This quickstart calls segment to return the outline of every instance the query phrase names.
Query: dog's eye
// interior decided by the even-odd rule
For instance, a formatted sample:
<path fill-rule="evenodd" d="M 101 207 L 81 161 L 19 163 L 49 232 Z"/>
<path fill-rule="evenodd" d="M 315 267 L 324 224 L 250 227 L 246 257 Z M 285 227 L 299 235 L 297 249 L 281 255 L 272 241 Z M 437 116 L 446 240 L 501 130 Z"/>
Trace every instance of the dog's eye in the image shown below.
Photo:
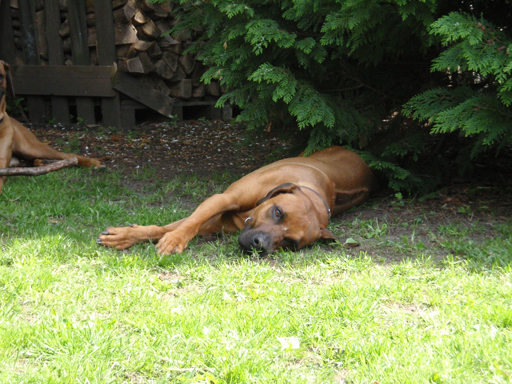
<path fill-rule="evenodd" d="M 277 207 L 275 207 L 274 210 L 274 215 L 276 218 L 280 218 L 282 215 L 282 211 Z"/>

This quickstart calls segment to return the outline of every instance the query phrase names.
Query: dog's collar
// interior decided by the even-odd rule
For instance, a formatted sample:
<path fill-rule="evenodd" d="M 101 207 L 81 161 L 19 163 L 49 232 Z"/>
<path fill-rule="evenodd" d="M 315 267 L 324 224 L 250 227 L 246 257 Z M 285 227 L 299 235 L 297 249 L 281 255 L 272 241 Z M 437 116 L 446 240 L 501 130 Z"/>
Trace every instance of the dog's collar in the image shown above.
<path fill-rule="evenodd" d="M 328 220 L 332 219 L 331 218 L 331 209 L 325 199 L 315 190 L 309 187 L 305 186 L 298 186 L 301 188 L 305 188 L 315 193 L 321 200 L 324 204 L 328 214 Z"/>

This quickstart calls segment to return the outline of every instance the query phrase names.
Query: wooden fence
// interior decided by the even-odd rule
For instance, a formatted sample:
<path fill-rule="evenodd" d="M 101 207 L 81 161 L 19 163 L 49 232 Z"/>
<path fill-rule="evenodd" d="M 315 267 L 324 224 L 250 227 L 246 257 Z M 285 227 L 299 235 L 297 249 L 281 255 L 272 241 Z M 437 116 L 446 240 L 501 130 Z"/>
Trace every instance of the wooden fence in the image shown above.
<path fill-rule="evenodd" d="M 171 13 L 174 3 L 170 1 L 161 6 L 152 4 L 145 0 L 0 0 L 0 58 L 11 65 L 15 94 L 26 97 L 30 120 L 34 123 L 42 123 L 46 120 L 68 124 L 72 117 L 91 125 L 100 121 L 105 127 L 130 128 L 135 125 L 135 109 L 150 108 L 165 116 L 183 117 L 183 107 L 205 108 L 204 116 L 212 118 L 231 119 L 231 110 L 228 105 L 223 109 L 214 109 L 213 105 L 221 92 L 220 87 L 215 83 L 207 87 L 198 80 L 205 69 L 192 58 L 182 53 L 193 37 L 185 35 L 179 40 L 161 34 L 165 29 L 169 29 L 173 21 Z"/>

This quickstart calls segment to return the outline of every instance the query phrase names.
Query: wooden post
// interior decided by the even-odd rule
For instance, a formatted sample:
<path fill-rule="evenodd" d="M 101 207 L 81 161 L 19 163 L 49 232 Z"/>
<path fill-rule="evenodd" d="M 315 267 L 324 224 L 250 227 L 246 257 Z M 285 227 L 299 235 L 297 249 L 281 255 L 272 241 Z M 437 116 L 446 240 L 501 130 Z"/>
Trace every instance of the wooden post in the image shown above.
<path fill-rule="evenodd" d="M 112 1 L 106 0 L 94 0 L 96 27 L 98 63 L 101 66 L 109 66 L 114 65 L 116 58 L 116 51 L 114 31 L 114 26 Z M 111 98 L 101 98 L 102 106 L 103 125 L 109 127 L 113 127 L 121 129 L 121 113 L 119 93 L 117 91 L 115 96 Z"/>
<path fill-rule="evenodd" d="M 62 40 L 59 34 L 59 28 L 61 23 L 60 19 L 59 0 L 44 0 L 46 23 L 46 34 L 48 45 L 49 65 L 64 65 L 64 55 L 62 43 Z M 70 116 L 68 99 L 66 97 L 52 96 L 52 116 L 55 121 L 59 123 L 66 124 L 70 124 Z"/>
<path fill-rule="evenodd" d="M 6 0 L 0 0 L 0 59 L 12 65 L 16 65 L 16 49 L 14 43 L 14 39 L 12 21 L 12 16 L 11 12 L 10 1 Z"/>
<path fill-rule="evenodd" d="M 25 63 L 29 65 L 39 65 L 40 63 L 34 26 L 35 14 L 35 2 L 28 0 L 19 0 L 19 9 L 21 28 L 21 36 Z M 27 98 L 30 120 L 34 123 L 43 125 L 45 112 L 44 99 L 41 97 L 29 96 Z"/>
<path fill-rule="evenodd" d="M 88 45 L 88 43 L 85 0 L 68 1 L 68 13 L 72 51 L 73 63 L 75 65 L 90 65 L 90 55 Z M 76 101 L 77 107 L 77 117 L 81 118 L 85 124 L 95 124 L 94 105 L 93 99 L 88 97 L 77 97 Z"/>

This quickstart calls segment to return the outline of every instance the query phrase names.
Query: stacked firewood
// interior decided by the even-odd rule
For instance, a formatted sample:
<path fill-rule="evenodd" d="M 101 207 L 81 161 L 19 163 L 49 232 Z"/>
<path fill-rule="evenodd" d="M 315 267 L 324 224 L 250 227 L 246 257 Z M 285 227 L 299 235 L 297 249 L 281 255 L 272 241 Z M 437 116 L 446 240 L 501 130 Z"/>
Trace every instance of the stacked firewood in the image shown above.
<path fill-rule="evenodd" d="M 206 68 L 194 57 L 182 52 L 192 44 L 192 33 L 183 33 L 179 36 L 172 36 L 167 33 L 178 21 L 173 15 L 173 10 L 180 6 L 172 1 L 166 1 L 154 4 L 147 0 L 113 0 L 114 29 L 118 70 L 140 78 L 144 83 L 172 98 L 201 100 L 205 98 L 221 96 L 220 85 L 216 82 L 206 85 L 199 81 Z M 43 65 L 48 63 L 48 46 L 45 36 L 44 0 L 35 0 L 35 26 L 40 60 Z M 61 24 L 59 32 L 67 65 L 73 65 L 72 52 L 68 14 L 68 2 L 74 0 L 59 0 L 60 6 Z M 93 0 L 85 0 L 87 17 L 88 42 L 91 64 L 97 66 L 95 17 Z M 11 0 L 12 17 L 16 47 L 21 51 L 22 48 L 18 0 Z"/>

